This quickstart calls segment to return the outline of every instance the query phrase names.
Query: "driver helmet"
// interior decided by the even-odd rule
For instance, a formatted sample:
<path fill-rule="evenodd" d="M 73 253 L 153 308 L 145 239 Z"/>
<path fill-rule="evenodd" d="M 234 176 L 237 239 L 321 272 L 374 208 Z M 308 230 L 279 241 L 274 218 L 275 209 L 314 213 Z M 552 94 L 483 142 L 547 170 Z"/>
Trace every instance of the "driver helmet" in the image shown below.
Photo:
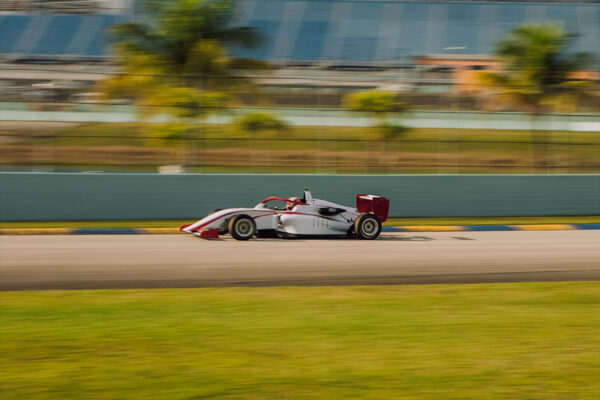
<path fill-rule="evenodd" d="M 291 211 L 296 204 L 297 204 L 296 201 L 299 200 L 295 197 L 290 197 L 289 196 L 288 201 L 286 204 L 286 211 Z"/>

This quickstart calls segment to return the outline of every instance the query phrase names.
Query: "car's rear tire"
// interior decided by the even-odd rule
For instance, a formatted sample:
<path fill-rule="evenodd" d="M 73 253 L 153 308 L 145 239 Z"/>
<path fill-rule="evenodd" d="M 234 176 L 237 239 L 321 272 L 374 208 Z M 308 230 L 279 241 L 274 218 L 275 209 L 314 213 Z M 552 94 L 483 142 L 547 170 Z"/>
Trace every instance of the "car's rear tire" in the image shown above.
<path fill-rule="evenodd" d="M 248 240 L 254 236 L 256 232 L 256 225 L 253 219 L 247 215 L 237 215 L 231 218 L 228 225 L 228 229 L 231 234 L 231 236 L 237 240 Z"/>
<path fill-rule="evenodd" d="M 367 240 L 371 240 L 375 239 L 380 235 L 382 228 L 382 224 L 380 220 L 376 215 L 372 214 L 361 214 L 355 221 L 354 225 L 354 229 L 356 236 L 360 239 Z"/>

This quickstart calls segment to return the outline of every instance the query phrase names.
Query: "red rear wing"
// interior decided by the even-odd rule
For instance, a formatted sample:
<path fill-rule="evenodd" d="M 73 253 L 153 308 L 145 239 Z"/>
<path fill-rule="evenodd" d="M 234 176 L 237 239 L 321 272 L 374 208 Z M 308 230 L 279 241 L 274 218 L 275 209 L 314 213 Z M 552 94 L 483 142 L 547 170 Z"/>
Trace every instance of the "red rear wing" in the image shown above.
<path fill-rule="evenodd" d="M 389 199 L 380 196 L 376 196 L 368 194 L 357 194 L 356 199 L 356 206 L 359 213 L 372 213 L 376 215 L 384 223 L 387 219 L 389 211 Z"/>

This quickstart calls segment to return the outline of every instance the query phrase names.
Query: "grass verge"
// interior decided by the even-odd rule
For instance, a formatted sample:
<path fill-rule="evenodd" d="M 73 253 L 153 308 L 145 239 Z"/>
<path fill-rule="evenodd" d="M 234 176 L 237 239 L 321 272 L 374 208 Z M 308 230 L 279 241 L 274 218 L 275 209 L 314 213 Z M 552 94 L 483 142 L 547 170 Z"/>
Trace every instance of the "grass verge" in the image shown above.
<path fill-rule="evenodd" d="M 432 218 L 390 218 L 383 225 L 390 226 L 413 225 L 441 226 L 448 225 L 509 225 L 532 224 L 573 224 L 600 223 L 600 216 L 544 216 L 540 217 L 468 217 Z M 129 220 L 107 221 L 14 221 L 0 221 L 0 228 L 152 228 L 177 227 L 194 222 L 194 219 L 179 219 L 175 220 Z"/>
<path fill-rule="evenodd" d="M 0 350 L 4 362 L 0 364 L 0 391 L 3 399 L 87 399 L 144 398 L 177 399 L 359 399 L 598 399 L 600 395 L 600 334 L 600 282 L 461 285 L 249 288 L 155 290 L 0 292 Z"/>
<path fill-rule="evenodd" d="M 530 131 L 442 129 L 412 129 L 393 141 L 381 141 L 379 130 L 369 127 L 294 126 L 281 133 L 261 132 L 251 136 L 232 125 L 198 125 L 190 138 L 178 144 L 174 141 L 157 140 L 156 134 L 164 127 L 153 124 L 90 123 L 57 128 L 49 134 L 39 136 L 39 126 L 28 130 L 0 129 L 6 140 L 0 146 L 0 155 L 6 167 L 58 170 L 138 171 L 155 172 L 158 166 L 165 165 L 186 164 L 188 172 L 279 173 L 346 173 L 369 174 L 405 173 L 597 173 L 599 169 L 600 136 L 584 132 L 547 131 L 539 133 L 533 142 Z"/>

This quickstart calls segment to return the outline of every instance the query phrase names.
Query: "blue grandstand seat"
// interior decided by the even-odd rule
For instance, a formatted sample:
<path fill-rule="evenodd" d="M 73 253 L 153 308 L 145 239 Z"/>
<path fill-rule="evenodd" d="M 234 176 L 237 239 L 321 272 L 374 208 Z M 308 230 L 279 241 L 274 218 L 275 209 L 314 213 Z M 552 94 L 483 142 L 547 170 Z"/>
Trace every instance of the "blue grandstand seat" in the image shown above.
<path fill-rule="evenodd" d="M 552 4 L 547 4 L 545 8 L 545 12 L 546 20 L 550 22 L 554 22 L 561 23 L 564 27 L 564 28 L 570 32 L 576 33 L 579 31 L 580 27 L 577 20 L 577 15 L 578 5 Z"/>
<path fill-rule="evenodd" d="M 403 3 L 402 12 L 402 22 L 425 22 L 429 21 L 429 8 L 430 4 L 423 2 L 424 3 L 416 2 L 411 2 L 409 3 Z"/>
<path fill-rule="evenodd" d="M 329 21 L 304 21 L 301 25 L 295 42 L 293 45 L 290 58 L 293 60 L 319 60 L 322 55 L 324 40 L 329 27 Z"/>
<path fill-rule="evenodd" d="M 280 21 L 270 20 L 255 20 L 251 22 L 251 26 L 257 29 L 257 30 L 263 37 L 263 42 L 260 48 L 254 49 L 238 50 L 235 54 L 239 57 L 262 59 L 268 59 L 272 53 L 274 42 L 277 36 L 280 26 Z"/>
<path fill-rule="evenodd" d="M 478 30 L 479 30 L 480 4 L 452 3 L 448 4 L 446 24 L 446 30 L 440 47 L 442 51 L 447 50 L 465 54 L 476 54 L 480 51 Z"/>
<path fill-rule="evenodd" d="M 257 49 L 247 50 L 231 47 L 232 55 L 239 57 L 250 57 L 267 60 L 276 57 L 295 61 L 316 62 L 321 60 L 351 62 L 406 61 L 412 56 L 425 53 L 469 54 L 492 54 L 495 44 L 510 30 L 523 23 L 545 21 L 562 24 L 567 30 L 580 35 L 572 50 L 594 52 L 600 62 L 600 3 L 485 2 L 435 1 L 310 0 L 248 0 L 240 2 L 243 11 L 237 14 L 237 24 L 254 27 L 264 35 L 264 45 Z M 0 54 L 63 55 L 100 58 L 110 56 L 110 26 L 127 21 L 129 17 L 112 15 L 36 15 L 6 14 L 0 16 Z M 39 29 L 27 29 L 33 25 Z"/>
<path fill-rule="evenodd" d="M 350 20 L 370 20 L 377 23 L 381 17 L 381 2 L 353 2 L 350 16 Z"/>
<path fill-rule="evenodd" d="M 74 37 L 69 46 L 66 50 L 66 54 L 73 56 L 86 57 L 86 51 L 91 44 L 96 40 L 96 38 L 102 31 L 104 16 L 100 15 L 91 15 L 82 17 L 82 21 Z"/>
<path fill-rule="evenodd" d="M 324 1 L 320 2 L 314 1 L 305 2 L 305 7 L 303 15 L 299 17 L 301 21 L 296 40 L 290 44 L 290 54 L 289 58 L 292 60 L 313 61 L 322 59 L 324 43 L 328 32 L 331 26 L 330 22 L 332 9 L 332 3 Z"/>
<path fill-rule="evenodd" d="M 262 20 L 281 21 L 286 5 L 290 0 L 256 0 L 256 4 L 251 20 Z"/>
<path fill-rule="evenodd" d="M 103 16 L 101 24 L 98 27 L 97 31 L 93 32 L 93 40 L 86 49 L 84 55 L 90 57 L 102 57 L 108 55 L 108 48 L 110 41 L 110 27 L 120 23 L 121 22 L 115 18 L 117 17 L 110 15 L 112 16 Z"/>
<path fill-rule="evenodd" d="M 268 59 L 271 55 L 273 50 L 273 46 L 278 35 L 285 6 L 288 1 L 274 0 L 256 0 L 256 4 L 251 15 L 247 21 L 243 21 L 245 25 L 254 27 L 263 37 L 262 47 L 254 49 L 233 49 L 236 56 L 241 57 L 261 59 Z"/>
<path fill-rule="evenodd" d="M 341 60 L 348 61 L 359 61 L 361 62 L 374 60 L 378 37 L 352 37 L 346 36 L 340 57 Z"/>
<path fill-rule="evenodd" d="M 497 18 L 498 23 L 499 23 L 503 31 L 509 30 L 525 22 L 526 18 L 526 9 L 523 4 L 513 3 L 497 3 L 499 7 Z"/>
<path fill-rule="evenodd" d="M 65 54 L 71 42 L 74 38 L 83 20 L 83 16 L 73 15 L 57 15 L 52 20 L 46 31 L 33 50 L 31 54 L 46 55 L 61 55 Z"/>
<path fill-rule="evenodd" d="M 577 29 L 573 31 L 579 34 L 574 51 L 593 51 L 590 49 L 595 49 L 597 63 L 600 65 L 600 6 L 578 5 L 577 12 Z"/>
<path fill-rule="evenodd" d="M 344 37 L 340 40 L 341 50 L 338 57 L 342 60 L 370 61 L 374 60 L 377 47 L 379 31 L 379 23 L 381 16 L 381 3 L 377 2 L 370 3 L 356 2 L 352 6 L 349 18 L 345 25 L 346 31 Z"/>
<path fill-rule="evenodd" d="M 305 3 L 306 6 L 303 18 L 304 21 L 328 21 L 332 18 L 331 14 L 332 8 L 332 2 L 322 1 L 309 1 Z"/>
<path fill-rule="evenodd" d="M 8 54 L 13 52 L 18 41 L 22 34 L 31 22 L 32 16 L 28 15 L 7 15 L 0 17 L 0 53 Z"/>
<path fill-rule="evenodd" d="M 416 54 L 420 54 L 424 52 L 427 37 L 428 25 L 429 4 L 421 3 L 407 3 L 402 6 L 399 23 L 399 30 L 398 47 L 397 56 L 404 57 Z"/>

